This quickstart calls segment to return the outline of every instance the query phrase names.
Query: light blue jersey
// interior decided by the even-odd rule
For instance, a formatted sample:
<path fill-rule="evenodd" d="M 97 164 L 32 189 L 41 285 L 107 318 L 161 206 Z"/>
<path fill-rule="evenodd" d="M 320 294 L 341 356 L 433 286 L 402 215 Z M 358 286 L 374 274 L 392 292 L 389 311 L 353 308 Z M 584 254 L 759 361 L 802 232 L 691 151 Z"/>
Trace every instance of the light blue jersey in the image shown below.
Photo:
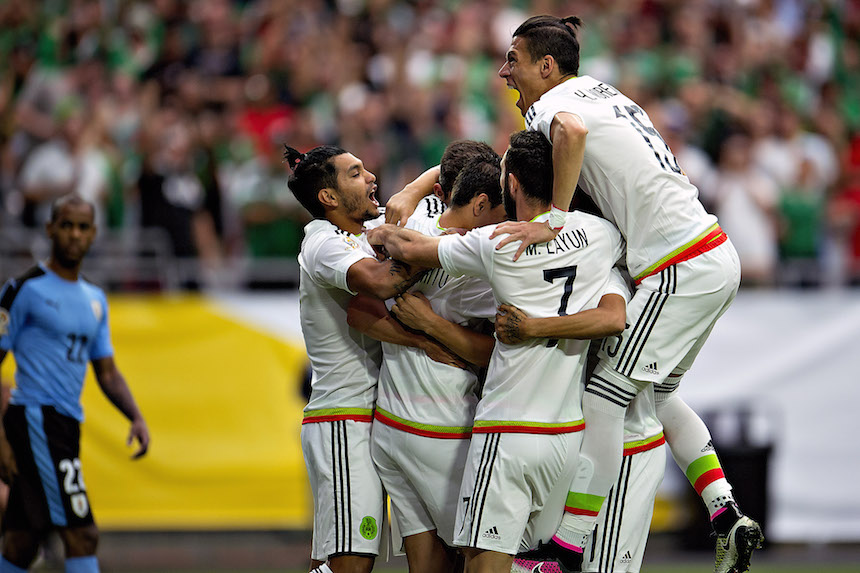
<path fill-rule="evenodd" d="M 108 324 L 106 296 L 101 289 L 82 279 L 73 282 L 63 279 L 43 265 L 38 265 L 21 277 L 9 280 L 0 293 L 0 349 L 13 352 L 16 363 L 16 388 L 12 391 L 11 404 L 27 406 L 53 405 L 58 412 L 82 421 L 83 415 L 80 398 L 88 362 L 113 355 Z"/>

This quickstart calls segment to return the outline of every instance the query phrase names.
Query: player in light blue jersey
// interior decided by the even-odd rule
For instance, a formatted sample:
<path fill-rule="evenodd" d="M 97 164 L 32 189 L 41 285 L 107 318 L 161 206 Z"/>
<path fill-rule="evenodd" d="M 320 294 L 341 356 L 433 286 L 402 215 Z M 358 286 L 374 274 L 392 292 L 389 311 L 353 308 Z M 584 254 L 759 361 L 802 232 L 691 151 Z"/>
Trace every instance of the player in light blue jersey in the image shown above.
<path fill-rule="evenodd" d="M 65 571 L 75 573 L 91 573 L 99 570 L 96 552 L 98 533 L 88 499 L 79 456 L 80 426 L 83 416 L 80 398 L 88 361 L 92 364 L 97 382 L 110 401 L 132 422 L 127 443 L 139 442 L 133 459 L 145 455 L 150 441 L 147 425 L 114 361 L 108 322 L 107 303 L 104 291 L 79 277 L 81 264 L 95 236 L 94 205 L 75 195 L 66 195 L 54 202 L 46 229 L 52 246 L 50 258 L 5 284 L 0 294 L 0 363 L 10 351 L 16 360 L 16 384 L 0 430 L 0 476 L 11 485 L 7 512 L 4 517 L 0 573 L 26 571 L 34 559 L 40 544 L 51 530 L 57 529 L 65 547 Z"/>

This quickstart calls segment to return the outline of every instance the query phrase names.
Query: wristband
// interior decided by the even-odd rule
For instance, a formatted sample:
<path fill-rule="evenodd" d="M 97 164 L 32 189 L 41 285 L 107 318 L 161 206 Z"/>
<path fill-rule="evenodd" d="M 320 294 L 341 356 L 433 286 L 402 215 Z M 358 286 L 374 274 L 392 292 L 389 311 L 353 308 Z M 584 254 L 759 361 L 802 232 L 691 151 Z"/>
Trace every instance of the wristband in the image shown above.
<path fill-rule="evenodd" d="M 558 231 L 565 225 L 567 212 L 558 208 L 554 205 L 552 205 L 549 216 L 549 225 L 553 230 Z"/>

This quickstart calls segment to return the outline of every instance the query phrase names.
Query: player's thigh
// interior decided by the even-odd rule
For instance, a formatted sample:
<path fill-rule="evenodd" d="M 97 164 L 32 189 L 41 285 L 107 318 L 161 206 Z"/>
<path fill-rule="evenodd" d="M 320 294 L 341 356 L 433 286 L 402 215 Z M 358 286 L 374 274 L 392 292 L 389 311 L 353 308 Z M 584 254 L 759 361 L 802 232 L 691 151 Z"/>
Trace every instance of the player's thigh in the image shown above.
<path fill-rule="evenodd" d="M 692 259 L 679 263 L 643 280 L 637 287 L 627 307 L 627 326 L 621 335 L 604 339 L 599 351 L 600 359 L 620 374 L 633 379 L 654 382 L 662 381 L 680 364 L 694 359 L 716 321 L 729 307 L 737 292 L 739 277 L 735 264 L 731 246 L 724 250 L 725 244 Z"/>
<path fill-rule="evenodd" d="M 454 541 L 455 545 L 493 551 L 513 555 L 524 549 L 524 540 L 531 518 L 548 507 L 549 511 L 557 511 L 559 520 L 564 504 L 549 507 L 553 492 L 560 486 L 566 492 L 573 473 L 569 458 L 580 438 L 575 434 L 544 435 L 530 434 L 502 433 L 481 434 L 473 435 L 460 492 L 460 502 L 457 509 Z"/>
<path fill-rule="evenodd" d="M 399 532 L 401 538 L 399 550 L 402 550 L 403 538 L 437 529 L 415 485 L 415 477 L 421 478 L 406 470 L 410 467 L 409 457 L 421 454 L 411 449 L 410 434 L 378 422 L 374 420 L 371 441 L 371 455 L 379 477 L 391 502 L 393 529 Z"/>
<path fill-rule="evenodd" d="M 375 422 L 372 452 L 381 478 L 392 501 L 392 507 L 399 506 L 395 519 L 407 519 L 406 523 L 398 522 L 403 536 L 433 529 L 450 546 L 453 542 L 454 522 L 463 470 L 468 456 L 470 440 L 432 438 L 398 430 Z"/>
<path fill-rule="evenodd" d="M 602 507 L 595 524 L 594 534 L 590 538 L 584 553 L 583 572 L 613 571 L 617 573 L 634 573 L 639 571 L 643 558 L 651 521 L 656 493 L 664 474 L 666 459 L 666 450 L 663 446 L 624 457 L 619 475 Z"/>
<path fill-rule="evenodd" d="M 311 558 L 323 561 L 333 555 L 353 554 L 378 555 L 383 506 L 383 490 L 370 455 L 370 423 L 347 420 L 303 424 L 302 428 L 302 447 L 314 500 L 314 526 Z"/>
<path fill-rule="evenodd" d="M 576 432 L 567 435 L 568 439 L 568 455 L 559 478 L 555 483 L 551 484 L 547 494 L 537 509 L 531 515 L 521 541 L 520 552 L 537 548 L 540 543 L 547 544 L 557 530 L 562 518 L 571 483 L 576 470 L 583 433 Z"/>
<path fill-rule="evenodd" d="M 456 512 L 464 468 L 467 462 L 470 443 L 470 439 L 440 439 L 413 435 L 408 439 L 411 455 L 404 463 L 410 478 L 436 527 L 438 536 L 449 546 L 453 545 Z"/>
<path fill-rule="evenodd" d="M 94 524 L 79 454 L 80 430 L 78 420 L 59 413 L 52 407 L 42 406 L 10 406 L 3 420 L 7 435 L 14 452 L 19 472 L 10 489 L 7 511 L 4 517 L 4 527 L 13 530 L 45 531 L 52 527 L 86 527 Z"/>

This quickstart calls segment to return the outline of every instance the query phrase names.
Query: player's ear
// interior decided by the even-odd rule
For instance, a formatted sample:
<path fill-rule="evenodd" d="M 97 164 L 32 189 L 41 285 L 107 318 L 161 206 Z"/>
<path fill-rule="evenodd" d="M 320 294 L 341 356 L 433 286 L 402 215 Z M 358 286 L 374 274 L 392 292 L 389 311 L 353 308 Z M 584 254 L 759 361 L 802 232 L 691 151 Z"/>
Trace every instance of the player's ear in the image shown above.
<path fill-rule="evenodd" d="M 445 203 L 447 203 L 444 191 L 443 191 L 441 186 L 438 182 L 433 184 L 433 194 L 438 198 Z"/>
<path fill-rule="evenodd" d="M 339 202 L 336 194 L 332 188 L 326 188 L 321 189 L 318 193 L 318 199 L 321 205 L 328 209 L 334 209 L 339 206 Z"/>
<path fill-rule="evenodd" d="M 520 184 L 516 175 L 512 173 L 507 173 L 508 180 L 507 182 L 509 191 L 512 197 L 516 198 L 519 191 Z"/>
<path fill-rule="evenodd" d="M 556 63 L 553 56 L 549 55 L 545 55 L 542 60 L 540 71 L 541 73 L 541 77 L 545 79 L 550 76 L 550 75 L 555 68 L 556 67 Z"/>
<path fill-rule="evenodd" d="M 480 216 L 485 210 L 489 208 L 489 197 L 484 193 L 480 193 L 472 202 L 473 216 Z"/>

